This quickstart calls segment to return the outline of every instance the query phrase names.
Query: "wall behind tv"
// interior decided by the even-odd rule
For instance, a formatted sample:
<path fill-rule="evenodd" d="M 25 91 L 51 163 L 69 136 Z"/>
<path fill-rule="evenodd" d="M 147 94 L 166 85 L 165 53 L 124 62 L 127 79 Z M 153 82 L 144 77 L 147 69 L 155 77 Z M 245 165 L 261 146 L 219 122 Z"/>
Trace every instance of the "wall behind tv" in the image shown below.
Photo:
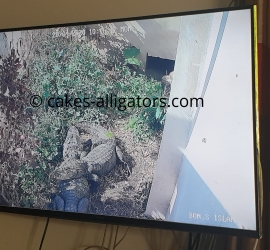
<path fill-rule="evenodd" d="M 115 18 L 137 16 L 152 14 L 159 14 L 173 12 L 177 12 L 193 10 L 216 8 L 224 7 L 228 6 L 231 0 L 168 0 L 164 1 L 158 0 L 150 0 L 146 1 L 142 0 L 131 1 L 123 0 L 81 0 L 77 1 L 65 0 L 46 0 L 48 1 L 25 0 L 21 1 L 17 0 L 0 0 L 0 28 L 18 27 L 27 26 L 61 23 L 108 19 Z"/>
<path fill-rule="evenodd" d="M 69 0 L 49 0 L 45 1 L 39 0 L 0 0 L 0 29 L 7 28 L 54 24 L 106 19 L 155 14 L 227 7 L 232 0 L 168 0 L 164 1 L 150 0 L 147 1 L 143 0 L 130 1 L 126 0 L 82 0 L 73 1 Z M 52 219 L 50 222 L 42 250 L 79 250 L 88 245 L 100 245 L 102 241 L 105 225 L 84 222 L 68 221 Z M 37 250 L 41 239 L 46 219 L 37 217 L 0 213 L 0 249 L 17 250 Z M 178 240 L 178 244 L 170 231 L 152 229 L 136 228 L 130 228 L 124 240 L 116 249 L 179 249 L 179 244 L 184 249 L 186 249 L 188 238 L 188 233 L 176 233 Z M 104 243 L 105 248 L 113 244 L 116 227 L 108 226 L 106 239 Z M 122 237 L 127 227 L 120 227 L 118 240 Z"/>

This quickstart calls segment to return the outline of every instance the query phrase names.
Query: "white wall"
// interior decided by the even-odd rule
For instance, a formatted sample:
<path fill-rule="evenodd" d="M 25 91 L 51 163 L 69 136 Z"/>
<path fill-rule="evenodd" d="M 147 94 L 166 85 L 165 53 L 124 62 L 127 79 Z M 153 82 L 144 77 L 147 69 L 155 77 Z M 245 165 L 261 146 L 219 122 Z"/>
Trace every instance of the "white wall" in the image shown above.
<path fill-rule="evenodd" d="M 121 27 L 128 26 L 130 31 L 126 32 L 122 32 L 122 35 L 127 38 L 130 43 L 140 49 L 139 59 L 145 64 L 146 60 L 147 53 L 152 56 L 166 59 L 175 60 L 178 41 L 180 29 L 180 17 L 170 17 L 172 18 L 149 20 L 143 20 L 127 22 L 123 22 L 115 23 L 116 27 L 121 31 Z"/>
<path fill-rule="evenodd" d="M 205 103 L 205 107 L 201 109 L 189 143 L 186 150 L 186 155 L 196 171 L 232 218 L 234 222 L 238 224 L 238 227 L 252 230 L 256 229 L 255 210 L 255 190 L 253 138 L 252 97 L 251 39 L 250 20 L 250 13 L 248 11 L 230 12 L 228 18 L 221 45 L 211 78 L 204 99 Z M 206 138 L 206 143 L 202 143 L 202 138 Z M 199 204 L 202 206 L 208 204 Z"/>
<path fill-rule="evenodd" d="M 164 130 L 157 163 L 156 170 L 147 206 L 146 213 L 150 214 L 154 211 L 158 211 L 164 215 L 166 214 L 172 195 L 174 191 L 181 167 L 183 151 L 186 147 L 188 140 L 189 132 L 192 125 L 192 117 L 196 108 L 176 108 L 171 106 L 167 112 Z M 201 72 L 204 66 L 204 62 L 207 51 L 208 44 L 212 21 L 213 14 L 205 14 L 201 15 L 187 16 L 180 18 L 180 30 L 178 47 L 175 65 L 173 82 L 171 88 L 170 101 L 174 98 L 182 98 L 199 97 L 200 81 Z"/>
<path fill-rule="evenodd" d="M 167 216 L 168 220 L 178 221 L 188 223 L 219 226 L 255 230 L 256 226 L 255 207 L 255 189 L 253 140 L 252 87 L 251 46 L 250 13 L 247 11 L 230 12 L 227 21 L 221 44 L 204 98 L 204 107 L 200 109 L 190 140 L 184 152 L 185 158 L 181 165 L 179 177 L 174 198 Z M 222 12 L 214 15 L 211 37 L 215 39 Z M 205 65 L 209 65 L 210 60 L 213 50 L 213 39 L 210 39 Z M 191 217 L 190 213 L 199 214 L 197 218 Z M 201 75 L 206 76 L 207 67 Z"/>

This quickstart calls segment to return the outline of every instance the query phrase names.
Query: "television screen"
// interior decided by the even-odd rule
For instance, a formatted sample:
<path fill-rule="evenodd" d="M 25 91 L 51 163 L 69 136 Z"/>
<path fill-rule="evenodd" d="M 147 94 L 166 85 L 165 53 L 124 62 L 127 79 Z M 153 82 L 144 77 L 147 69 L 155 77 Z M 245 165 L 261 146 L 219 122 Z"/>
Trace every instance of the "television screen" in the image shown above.
<path fill-rule="evenodd" d="M 256 79 L 254 16 L 254 7 L 238 9 L 228 9 L 71 24 L 24 28 L 0 31 L 0 164 L 0 211 L 69 219 L 207 232 L 217 232 L 259 237 L 258 175 L 258 139 Z"/>

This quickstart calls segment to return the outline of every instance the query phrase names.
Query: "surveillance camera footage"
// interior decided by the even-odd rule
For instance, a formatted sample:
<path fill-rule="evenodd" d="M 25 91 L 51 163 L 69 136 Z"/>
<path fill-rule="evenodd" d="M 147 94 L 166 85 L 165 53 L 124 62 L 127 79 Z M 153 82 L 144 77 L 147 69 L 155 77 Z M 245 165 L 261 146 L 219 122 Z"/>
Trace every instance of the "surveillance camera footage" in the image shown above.
<path fill-rule="evenodd" d="M 73 213 L 142 219 L 146 221 L 154 220 L 234 229 L 257 230 L 256 199 L 256 150 L 255 128 L 252 31 L 252 17 L 250 9 L 133 20 L 94 24 L 84 24 L 0 32 L 0 187 L 0 206 L 63 212 L 67 214 Z"/>

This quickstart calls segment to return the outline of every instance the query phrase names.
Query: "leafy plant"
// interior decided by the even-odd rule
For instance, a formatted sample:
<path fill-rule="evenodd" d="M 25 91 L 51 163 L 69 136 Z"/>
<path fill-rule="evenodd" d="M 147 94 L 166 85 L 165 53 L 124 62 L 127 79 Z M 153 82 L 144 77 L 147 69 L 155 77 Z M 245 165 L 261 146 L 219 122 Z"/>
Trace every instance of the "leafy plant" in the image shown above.
<path fill-rule="evenodd" d="M 11 50 L 10 56 L 1 60 L 0 71 L 1 88 L 0 97 L 2 110 L 6 111 L 5 115 L 6 130 L 4 134 L 10 134 L 12 140 L 3 140 L 7 145 L 3 148 L 12 152 L 5 152 L 0 160 L 1 170 L 9 168 L 8 173 L 12 171 L 12 176 L 4 174 L 1 180 L 7 188 L 12 198 L 12 205 L 22 204 L 22 206 L 40 208 L 46 206 L 50 189 L 49 185 L 55 185 L 49 178 L 51 171 L 62 162 L 63 145 L 68 128 L 76 122 L 85 121 L 101 124 L 111 125 L 115 119 L 119 119 L 119 115 L 127 120 L 126 128 L 132 130 L 137 141 L 146 141 L 153 135 L 162 128 L 166 111 L 153 103 L 148 107 L 143 107 L 143 98 L 161 98 L 162 87 L 160 82 L 148 78 L 144 75 L 130 69 L 129 64 L 141 68 L 141 63 L 137 58 L 140 52 L 136 47 L 128 47 L 120 49 L 115 47 L 108 51 L 106 55 L 100 53 L 98 49 L 84 41 L 72 41 L 68 38 L 60 37 L 55 38 L 48 30 L 43 32 L 37 31 L 33 37 L 33 47 L 27 63 L 28 67 L 28 78 L 25 74 L 27 62 L 21 62 L 14 49 Z M 127 108 L 124 112 L 117 109 L 107 109 L 103 107 L 92 106 L 88 107 L 57 107 L 51 108 L 45 100 L 51 97 L 58 97 L 65 98 L 66 94 L 74 98 L 88 98 L 95 101 L 97 97 L 102 97 L 106 94 L 111 94 L 119 97 L 142 98 L 131 108 Z M 35 108 L 28 106 L 29 98 L 31 94 L 41 96 L 44 101 L 40 107 Z M 28 160 L 14 160 L 17 156 L 16 149 L 25 151 Z M 114 135 L 108 131 L 107 135 L 110 139 Z M 36 162 L 34 164 L 29 160 L 34 157 Z M 11 180 L 16 177 L 16 181 Z"/>
<path fill-rule="evenodd" d="M 18 182 L 22 191 L 21 205 L 25 207 L 39 207 L 41 202 L 39 199 L 40 195 L 40 193 L 47 193 L 48 189 L 48 169 L 47 167 L 44 163 L 40 162 L 34 167 L 27 164 L 21 165 L 19 169 L 18 176 Z"/>
<path fill-rule="evenodd" d="M 126 59 L 131 58 L 137 57 L 139 55 L 140 51 L 140 50 L 133 46 L 131 47 L 126 48 L 123 50 L 123 54 Z"/>
<path fill-rule="evenodd" d="M 37 37 L 35 43 L 39 45 L 35 48 L 32 59 L 29 63 L 30 73 L 29 87 L 33 93 L 40 95 L 44 99 L 51 97 L 58 97 L 65 98 L 65 93 L 74 98 L 79 97 L 80 99 L 87 98 L 92 101 L 99 97 L 104 97 L 106 93 L 121 97 L 147 97 L 151 99 L 161 97 L 161 83 L 152 79 L 148 79 L 145 75 L 132 72 L 126 64 L 142 65 L 136 57 L 140 54 L 140 50 L 134 47 L 128 47 L 122 50 L 118 49 L 111 50 L 105 55 L 100 53 L 99 50 L 90 45 L 85 42 L 72 41 L 63 37 L 54 37 L 48 33 L 45 38 L 44 36 Z M 134 114 L 138 114 L 139 119 L 136 123 L 136 126 L 131 128 L 134 132 L 135 137 L 139 140 L 148 137 L 157 130 L 156 122 L 162 124 L 163 113 L 153 105 L 148 108 L 143 107 L 142 100 L 133 107 L 126 109 L 125 112 L 114 109 L 108 109 L 96 106 L 86 107 L 50 108 L 46 103 L 35 111 L 39 118 L 35 122 L 35 127 L 34 134 L 39 140 L 38 152 L 45 162 L 53 161 L 56 162 L 61 160 L 61 145 L 63 145 L 66 133 L 69 126 L 74 123 L 81 120 L 87 120 L 93 123 L 108 124 L 118 117 L 120 113 L 122 117 L 133 117 Z M 110 54 L 112 50 L 115 54 Z M 120 58 L 124 56 L 124 61 Z"/>
<path fill-rule="evenodd" d="M 27 81 L 26 68 L 26 62 L 21 60 L 15 49 L 11 47 L 10 50 L 10 54 L 6 57 L 0 58 L 0 121 L 1 125 L 0 130 L 0 135 L 1 139 L 0 144 L 0 167 L 2 188 L 2 192 L 6 198 L 6 202 L 11 206 L 18 206 L 23 196 L 20 192 L 17 175 L 18 171 L 18 165 L 27 163 L 27 157 L 23 156 L 29 156 L 34 146 L 28 135 L 27 127 L 32 127 L 33 123 L 31 113 L 25 110 L 28 100 L 29 92 L 25 86 Z"/>
<path fill-rule="evenodd" d="M 133 46 L 131 47 L 129 47 L 123 50 L 123 53 L 125 60 L 126 63 L 131 65 L 142 66 L 142 62 L 137 58 L 136 57 L 140 54 L 140 50 Z"/>
<path fill-rule="evenodd" d="M 133 58 L 128 58 L 125 60 L 127 64 L 135 65 L 140 66 L 142 66 L 141 60 L 140 62 L 139 59 L 132 57 Z"/>

